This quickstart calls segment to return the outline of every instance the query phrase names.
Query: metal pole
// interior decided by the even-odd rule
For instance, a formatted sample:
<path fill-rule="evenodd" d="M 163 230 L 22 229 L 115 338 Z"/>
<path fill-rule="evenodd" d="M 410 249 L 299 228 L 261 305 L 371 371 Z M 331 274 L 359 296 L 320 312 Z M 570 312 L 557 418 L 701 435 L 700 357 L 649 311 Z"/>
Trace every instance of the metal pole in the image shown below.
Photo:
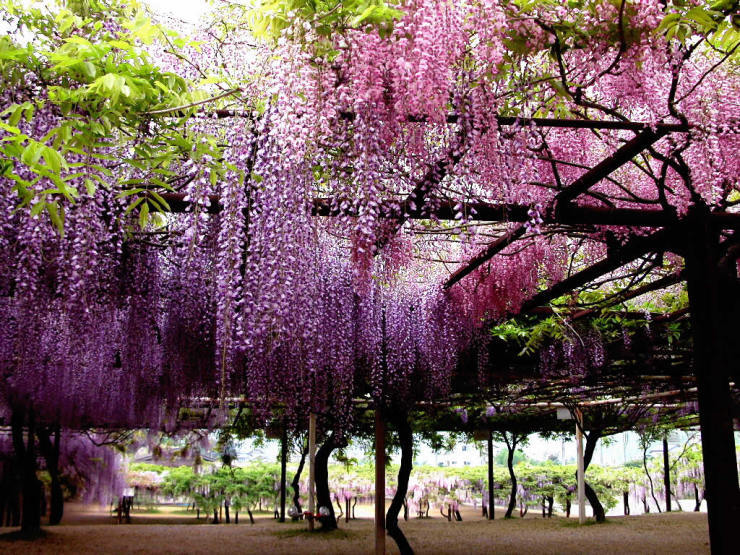
<path fill-rule="evenodd" d="M 309 422 L 309 479 L 308 502 L 308 510 L 311 515 L 308 520 L 308 526 L 310 531 L 314 531 L 314 520 L 313 516 L 315 513 L 315 468 L 316 446 L 316 413 L 310 413 Z"/>
<path fill-rule="evenodd" d="M 488 520 L 494 520 L 494 506 L 493 499 L 494 501 L 493 462 L 493 452 L 492 431 L 489 430 L 487 442 L 488 454 Z"/>
<path fill-rule="evenodd" d="M 383 421 L 382 412 L 378 407 L 375 411 L 375 555 L 385 555 L 385 425 Z"/>
<path fill-rule="evenodd" d="M 581 524 L 585 523 L 586 518 L 585 513 L 585 478 L 583 448 L 583 436 L 581 428 L 583 420 L 580 410 L 576 410 L 575 415 L 577 420 L 576 425 L 577 460 L 577 472 L 578 476 L 577 481 L 579 516 L 579 523 Z"/>

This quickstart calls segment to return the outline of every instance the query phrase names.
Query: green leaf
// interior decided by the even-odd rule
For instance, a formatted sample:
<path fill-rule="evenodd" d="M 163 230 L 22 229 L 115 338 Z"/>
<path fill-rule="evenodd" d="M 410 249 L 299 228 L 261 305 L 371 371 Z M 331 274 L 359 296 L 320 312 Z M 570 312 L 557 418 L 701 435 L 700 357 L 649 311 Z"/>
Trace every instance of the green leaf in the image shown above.
<path fill-rule="evenodd" d="M 694 21 L 700 25 L 705 29 L 713 29 L 717 26 L 715 20 L 711 17 L 707 11 L 698 7 L 696 7 L 689 10 L 686 14 L 686 18 Z"/>
<path fill-rule="evenodd" d="M 94 196 L 97 190 L 97 188 L 94 182 L 90 179 L 85 179 L 85 181 L 84 181 L 87 194 L 91 197 L 95 197 Z"/>
<path fill-rule="evenodd" d="M 67 166 L 66 162 L 62 156 L 55 150 L 49 147 L 43 147 L 42 152 L 43 157 L 49 167 L 54 173 L 59 174 L 62 168 L 66 168 Z"/>
<path fill-rule="evenodd" d="M 125 213 L 128 214 L 131 212 L 140 204 L 145 200 L 143 197 L 141 197 L 137 199 L 131 204 L 126 208 Z"/>
<path fill-rule="evenodd" d="M 84 75 L 90 79 L 94 79 L 97 73 L 97 68 L 92 62 L 86 61 L 81 64 L 81 68 Z"/>
<path fill-rule="evenodd" d="M 674 26 L 680 21 L 681 17 L 679 14 L 674 13 L 670 13 L 665 16 L 659 25 L 656 30 L 658 33 L 662 33 Z"/>
<path fill-rule="evenodd" d="M 132 49 L 133 48 L 131 44 L 127 42 L 120 40 L 111 40 L 107 43 L 113 47 L 128 51 Z"/>
<path fill-rule="evenodd" d="M 20 134 L 20 129 L 14 126 L 3 123 L 5 122 L 0 121 L 0 130 L 2 130 L 15 135 Z"/>
<path fill-rule="evenodd" d="M 21 161 L 28 166 L 35 166 L 38 162 L 41 156 L 44 145 L 32 140 L 29 140 L 29 144 L 25 148 L 21 156 Z"/>
<path fill-rule="evenodd" d="M 64 236 L 64 216 L 63 211 L 58 205 L 57 201 L 53 201 L 45 204 L 45 206 L 48 213 L 52 222 L 55 226 L 62 237 Z"/>
<path fill-rule="evenodd" d="M 79 45 L 88 46 L 92 46 L 92 44 L 86 39 L 82 37 L 77 35 L 73 35 L 65 39 L 67 43 L 75 44 Z"/>
<path fill-rule="evenodd" d="M 170 209 L 169 205 L 164 198 L 161 197 L 156 191 L 150 190 L 149 193 L 164 210 L 169 211 L 170 211 Z"/>
<path fill-rule="evenodd" d="M 142 192 L 145 190 L 142 188 L 132 188 L 134 189 L 129 189 L 120 193 L 115 197 L 118 199 L 125 198 L 125 197 L 137 194 Z"/>
<path fill-rule="evenodd" d="M 38 201 L 31 207 L 30 214 L 32 217 L 36 217 L 39 214 L 46 209 L 46 203 L 42 201 Z"/>
<path fill-rule="evenodd" d="M 149 210 L 149 204 L 146 202 L 144 202 L 140 211 L 139 216 L 139 225 L 143 230 L 148 222 Z"/>

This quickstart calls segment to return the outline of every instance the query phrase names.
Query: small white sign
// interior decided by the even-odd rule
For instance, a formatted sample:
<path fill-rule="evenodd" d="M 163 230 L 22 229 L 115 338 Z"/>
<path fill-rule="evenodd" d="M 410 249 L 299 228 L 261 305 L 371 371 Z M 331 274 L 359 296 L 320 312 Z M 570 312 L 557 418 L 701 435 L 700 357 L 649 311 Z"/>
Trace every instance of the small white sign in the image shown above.
<path fill-rule="evenodd" d="M 557 419 L 560 420 L 568 420 L 573 419 L 573 418 L 569 409 L 565 408 L 557 408 L 556 411 Z"/>

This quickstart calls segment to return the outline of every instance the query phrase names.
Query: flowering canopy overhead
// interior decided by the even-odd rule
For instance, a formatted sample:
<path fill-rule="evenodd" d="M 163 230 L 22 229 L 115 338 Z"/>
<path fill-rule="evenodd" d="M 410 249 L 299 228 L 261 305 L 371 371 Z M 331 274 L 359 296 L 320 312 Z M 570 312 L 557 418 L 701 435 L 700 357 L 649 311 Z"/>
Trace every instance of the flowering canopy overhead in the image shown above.
<path fill-rule="evenodd" d="M 222 400 L 243 395 L 260 411 L 278 410 L 289 417 L 313 410 L 335 412 L 346 424 L 352 396 L 413 400 L 448 393 L 459 352 L 482 322 L 516 313 L 538 292 L 635 239 L 634 209 L 649 209 L 662 222 L 679 222 L 695 207 L 730 215 L 738 197 L 738 29 L 729 2 L 699 3 L 635 1 L 505 1 L 362 3 L 266 2 L 255 12 L 230 4 L 213 13 L 221 25 L 204 24 L 189 41 L 152 23 L 143 13 L 114 0 L 96 1 L 49 11 L 9 8 L 4 17 L 15 32 L 0 41 L 0 64 L 6 108 L 0 120 L 1 294 L 0 357 L 6 379 L 5 404 L 36 404 L 67 425 L 173 425 L 165 410 L 199 396 Z M 478 258 L 464 282 L 442 289 L 453 270 Z M 649 268 L 666 274 L 679 268 L 668 259 Z M 611 214 L 609 225 L 588 220 L 595 210 Z M 654 251 L 638 246 L 631 262 Z"/>

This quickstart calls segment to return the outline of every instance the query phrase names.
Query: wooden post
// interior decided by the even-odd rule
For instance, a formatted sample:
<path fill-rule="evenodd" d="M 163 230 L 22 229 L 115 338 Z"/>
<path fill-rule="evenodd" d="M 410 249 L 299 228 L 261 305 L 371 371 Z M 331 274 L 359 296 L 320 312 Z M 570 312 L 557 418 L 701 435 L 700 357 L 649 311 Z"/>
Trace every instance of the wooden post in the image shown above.
<path fill-rule="evenodd" d="M 492 431 L 489 431 L 487 442 L 488 458 L 488 520 L 494 520 L 494 502 L 493 504 L 494 494 L 493 469 L 493 450 Z"/>
<path fill-rule="evenodd" d="M 585 523 L 586 518 L 585 513 L 585 476 L 584 465 L 583 442 L 583 436 L 581 427 L 583 422 L 580 410 L 576 409 L 576 432 L 577 454 L 577 472 L 578 476 L 577 483 L 577 489 L 579 513 L 579 523 L 581 524 Z"/>
<path fill-rule="evenodd" d="M 313 516 L 315 513 L 315 471 L 316 445 L 316 414 L 312 412 L 309 418 L 309 470 L 308 511 L 311 515 L 308 520 L 308 526 L 310 531 L 314 531 L 314 520 Z"/>
<path fill-rule="evenodd" d="M 286 487 L 287 451 L 288 447 L 287 430 L 284 423 L 282 431 L 281 444 L 281 473 L 280 496 L 280 515 L 279 522 L 284 523 L 285 519 L 286 491 Z"/>
<path fill-rule="evenodd" d="M 376 407 L 375 414 L 375 555 L 385 555 L 385 424 L 383 420 L 382 411 Z"/>
<path fill-rule="evenodd" d="M 667 436 L 664 436 L 662 442 L 663 440 L 663 452 L 664 474 L 664 486 L 666 494 L 666 512 L 671 512 L 671 500 L 670 477 L 670 473 L 669 456 Z"/>
<path fill-rule="evenodd" d="M 731 553 L 737 550 L 737 524 L 740 520 L 740 490 L 738 481 L 729 380 L 733 366 L 738 361 L 728 360 L 729 341 L 733 340 L 730 330 L 737 330 L 737 312 L 733 312 L 733 290 L 730 285 L 732 276 L 723 276 L 720 265 L 719 233 L 709 225 L 707 216 L 699 214 L 695 224 L 687 231 L 685 261 L 693 340 L 693 360 L 697 387 L 710 543 L 711 553 Z"/>

